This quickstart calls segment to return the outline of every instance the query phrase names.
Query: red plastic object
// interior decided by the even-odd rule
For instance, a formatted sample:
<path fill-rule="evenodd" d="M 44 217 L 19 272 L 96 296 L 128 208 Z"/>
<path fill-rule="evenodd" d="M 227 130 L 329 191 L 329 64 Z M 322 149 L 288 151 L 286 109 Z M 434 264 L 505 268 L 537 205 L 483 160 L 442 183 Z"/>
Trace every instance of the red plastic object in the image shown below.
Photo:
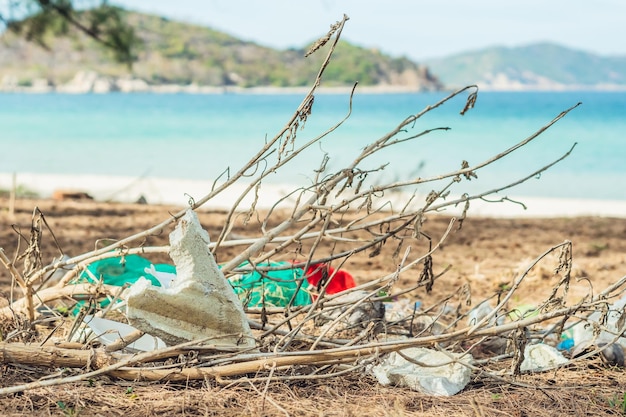
<path fill-rule="evenodd" d="M 349 272 L 340 269 L 335 272 L 335 269 L 326 264 L 313 264 L 307 269 L 305 275 L 310 285 L 314 287 L 319 291 L 329 277 L 333 277 L 326 288 L 326 294 L 334 294 L 356 286 L 353 276 Z"/>

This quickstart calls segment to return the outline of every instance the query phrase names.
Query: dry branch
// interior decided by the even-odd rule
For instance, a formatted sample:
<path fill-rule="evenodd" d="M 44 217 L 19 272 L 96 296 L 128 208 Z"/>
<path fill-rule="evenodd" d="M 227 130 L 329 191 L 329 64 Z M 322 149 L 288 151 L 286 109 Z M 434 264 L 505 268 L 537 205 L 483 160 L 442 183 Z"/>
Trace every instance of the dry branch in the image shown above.
<path fill-rule="evenodd" d="M 183 380 L 213 378 L 222 378 L 256 373 L 275 367 L 337 363 L 355 363 L 370 357 L 377 357 L 382 354 L 413 347 L 440 345 L 459 340 L 465 340 L 471 332 L 475 338 L 504 334 L 560 317 L 569 316 L 581 309 L 588 309 L 606 302 L 603 294 L 589 302 L 552 311 L 510 323 L 485 327 L 474 331 L 474 326 L 464 328 L 444 334 L 381 342 L 366 343 L 361 345 L 309 351 L 248 354 L 230 357 L 231 364 L 205 367 L 201 366 L 163 370 L 156 370 L 144 367 L 130 368 L 126 367 L 130 363 L 138 364 L 177 356 L 188 343 L 158 351 L 137 355 L 125 356 L 122 360 L 118 360 L 104 349 L 82 350 L 59 348 L 52 346 L 36 346 L 17 343 L 0 343 L 0 360 L 4 363 L 18 363 L 42 366 L 83 368 L 88 367 L 100 369 L 101 373 L 106 373 L 116 377 L 134 380 Z M 57 383 L 68 382 L 64 379 L 58 379 Z M 11 392 L 8 390 L 0 390 L 0 394 Z M 49 380 L 46 385 L 51 385 Z"/>
<path fill-rule="evenodd" d="M 357 253 L 368 251 L 374 256 L 391 240 L 398 243 L 394 259 L 404 253 L 393 271 L 381 271 L 379 277 L 338 294 L 327 295 L 323 286 L 312 304 L 298 307 L 248 309 L 249 313 L 259 315 L 261 323 L 251 322 L 257 333 L 258 351 L 225 351 L 198 341 L 135 355 L 123 353 L 123 348 L 142 334 L 138 333 L 109 347 L 71 349 L 49 342 L 44 345 L 0 342 L 0 363 L 81 369 L 80 373 L 71 377 L 53 378 L 1 389 L 0 395 L 29 389 L 78 381 L 104 374 L 117 378 L 150 381 L 210 379 L 229 384 L 227 378 L 243 377 L 235 382 L 268 381 L 289 378 L 288 371 L 300 366 L 316 367 L 317 371 L 302 378 L 324 378 L 342 373 L 327 365 L 343 365 L 355 370 L 375 361 L 383 354 L 412 347 L 434 347 L 460 350 L 466 355 L 490 337 L 509 338 L 515 331 L 526 332 L 532 326 L 560 321 L 561 326 L 571 317 L 606 306 L 607 300 L 624 289 L 626 277 L 594 296 L 569 306 L 556 293 L 568 285 L 569 271 L 547 299 L 538 315 L 500 324 L 494 318 L 501 315 L 533 266 L 558 249 L 571 246 L 571 242 L 564 242 L 547 250 L 517 276 L 509 290 L 489 314 L 469 326 L 460 325 L 468 316 L 458 310 L 448 323 L 443 308 L 452 298 L 470 300 L 468 288 L 462 288 L 421 312 L 403 318 L 406 339 L 394 339 L 372 321 L 347 336 L 341 333 L 340 324 L 362 305 L 411 290 L 393 288 L 402 275 L 420 268 L 422 272 L 413 288 L 425 287 L 428 291 L 441 275 L 433 273 L 432 258 L 445 242 L 456 224 L 461 225 L 473 201 L 488 197 L 533 178 L 568 156 L 574 147 L 549 164 L 538 168 L 516 181 L 477 193 L 449 197 L 453 185 L 476 177 L 476 172 L 524 148 L 580 104 L 565 110 L 531 135 L 516 144 L 473 166 L 465 162 L 456 170 L 427 178 L 414 177 L 386 183 L 366 182 L 367 176 L 383 168 L 365 170 L 362 164 L 376 158 L 383 149 L 426 138 L 429 133 L 447 128 L 425 129 L 413 135 L 410 131 L 417 120 L 461 94 L 469 92 L 462 114 L 474 106 L 478 89 L 474 86 L 464 87 L 402 120 L 395 128 L 366 146 L 345 167 L 326 173 L 327 155 L 323 159 L 312 183 L 293 191 L 294 202 L 285 216 L 280 210 L 286 203 L 286 198 L 276 202 L 260 221 L 260 236 L 248 239 L 228 240 L 240 214 L 248 222 L 254 215 L 261 216 L 256 206 L 260 186 L 269 175 L 294 162 L 306 150 L 334 131 L 350 117 L 356 84 L 349 96 L 346 114 L 322 134 L 302 141 L 302 128 L 313 111 L 316 93 L 348 17 L 344 16 L 312 50 L 328 45 L 328 51 L 310 90 L 286 124 L 230 177 L 230 169 L 216 180 L 208 194 L 189 203 L 194 211 L 238 182 L 247 184 L 227 214 L 219 236 L 208 248 L 213 251 L 229 247 L 244 247 L 221 266 L 225 276 L 255 271 L 259 273 L 323 263 L 340 267 Z M 132 254 L 168 253 L 170 247 L 144 247 L 138 242 L 176 222 L 187 210 L 181 210 L 155 226 L 102 248 L 42 267 L 28 269 L 26 276 L 22 276 L 0 247 L 0 259 L 24 293 L 23 298 L 0 310 L 0 317 L 11 318 L 26 314 L 32 324 L 36 316 L 36 307 L 52 305 L 55 300 L 85 296 L 94 298 L 119 295 L 119 287 L 75 282 L 88 265 L 98 260 Z M 453 218 L 441 236 L 427 236 L 421 228 L 426 215 L 459 205 L 464 209 L 459 219 Z M 407 196 L 400 210 L 393 210 L 387 193 L 431 183 L 440 185 L 422 200 L 415 195 Z M 53 271 L 71 266 L 71 270 L 53 287 L 32 292 L 33 285 L 38 284 Z M 293 261 L 291 265 L 278 267 L 264 263 L 278 258 Z M 414 333 L 416 315 L 431 321 Z M 486 362 L 472 364 L 476 372 L 489 375 Z M 241 207 L 242 201 L 253 192 L 254 200 L 250 207 Z M 365 291 L 358 300 L 345 301 L 345 296 Z M 316 323 L 326 316 L 332 317 L 321 331 Z M 493 363 L 513 356 L 513 352 L 491 358 Z M 338 242 L 350 244 L 349 248 L 336 249 L 333 245 Z M 571 268 L 571 252 L 562 267 Z M 326 242 L 332 242 L 332 250 L 323 249 Z M 463 351 L 461 342 L 467 342 L 470 347 Z M 427 250 L 419 240 L 428 239 Z M 390 328 L 400 324 L 382 323 Z M 354 214 L 354 218 L 346 219 L 346 213 Z"/>

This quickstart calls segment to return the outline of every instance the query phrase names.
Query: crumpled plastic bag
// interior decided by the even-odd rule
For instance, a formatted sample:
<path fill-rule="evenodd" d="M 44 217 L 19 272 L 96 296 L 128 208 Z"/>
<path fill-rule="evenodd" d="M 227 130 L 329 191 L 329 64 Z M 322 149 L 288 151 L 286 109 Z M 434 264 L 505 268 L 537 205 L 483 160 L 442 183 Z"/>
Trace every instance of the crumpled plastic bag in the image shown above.
<path fill-rule="evenodd" d="M 556 348 L 542 343 L 531 345 L 526 345 L 524 352 L 524 359 L 519 369 L 523 372 L 537 372 L 544 371 L 556 368 L 560 365 L 567 363 L 568 361 Z"/>
<path fill-rule="evenodd" d="M 235 292 L 246 307 L 286 307 L 295 293 L 294 306 L 303 306 L 311 303 L 311 298 L 307 288 L 309 283 L 299 284 L 304 278 L 302 269 L 293 267 L 281 270 L 267 271 L 262 274 L 256 271 L 241 275 L 237 275 L 229 278 L 229 281 Z M 286 262 L 265 262 L 256 265 L 260 267 L 268 266 L 277 267 L 288 267 L 292 265 Z M 241 266 L 247 266 L 246 262 Z"/>
<path fill-rule="evenodd" d="M 81 332 L 77 332 L 76 340 L 80 340 L 87 337 L 91 332 L 103 345 L 108 346 L 114 343 L 118 339 L 127 337 L 138 329 L 126 324 L 101 318 L 91 315 L 86 315 L 82 322 L 92 331 L 90 332 L 83 328 Z M 168 347 L 160 338 L 145 334 L 134 342 L 128 345 L 125 349 L 131 351 L 152 351 L 162 349 Z"/>
<path fill-rule="evenodd" d="M 444 353 L 424 348 L 408 348 L 401 351 L 403 355 L 427 366 L 421 366 L 405 359 L 397 352 L 391 352 L 380 364 L 370 368 L 370 372 L 378 381 L 382 385 L 391 385 L 410 388 L 415 391 L 430 395 L 445 396 L 452 396 L 464 389 L 471 379 L 472 370 L 460 362 L 468 364 L 473 361 L 473 357 L 468 354 L 464 355 L 452 353 Z M 459 360 L 456 362 L 449 355 Z"/>
<path fill-rule="evenodd" d="M 175 266 L 166 264 L 154 264 L 149 260 L 138 255 L 126 255 L 122 256 L 107 258 L 91 263 L 83 273 L 79 277 L 77 282 L 92 282 L 97 283 L 101 281 L 107 285 L 122 286 L 135 283 L 139 278 L 143 277 L 151 281 L 152 285 L 161 286 L 160 280 L 156 277 L 152 275 L 152 271 L 157 271 L 170 274 L 175 275 L 176 271 Z"/>
<path fill-rule="evenodd" d="M 138 255 L 124 255 L 110 258 L 107 258 L 93 262 L 73 281 L 74 283 L 83 282 L 98 283 L 102 282 L 103 284 L 121 287 L 128 284 L 133 284 L 141 278 L 149 280 L 152 285 L 157 286 L 169 285 L 171 280 L 176 277 L 176 269 L 174 265 L 164 264 L 154 264 L 149 260 Z M 79 301 L 72 310 L 72 314 L 76 316 L 85 302 Z M 109 299 L 104 299 L 99 304 L 102 309 L 109 304 Z M 169 279 L 163 280 L 166 275 Z"/>
<path fill-rule="evenodd" d="M 385 313 L 385 304 L 381 301 L 376 301 L 366 300 L 353 309 L 351 313 L 344 317 L 339 323 L 336 329 L 345 329 L 357 327 L 365 328 L 371 322 L 379 322 L 384 319 Z M 368 292 L 363 290 L 358 290 L 339 296 L 333 300 L 333 302 L 346 304 L 341 307 L 332 309 L 329 313 L 322 312 L 316 320 L 316 324 L 319 324 L 333 321 L 343 314 L 355 304 L 368 295 Z"/>
<path fill-rule="evenodd" d="M 469 312 L 467 318 L 467 322 L 468 326 L 474 326 L 484 318 L 491 314 L 494 307 L 488 301 L 484 301 L 476 307 Z M 505 315 L 495 315 L 488 320 L 489 325 L 500 325 L 504 324 L 505 319 Z"/>
<path fill-rule="evenodd" d="M 620 334 L 624 328 L 624 324 L 622 315 L 626 314 L 626 294 L 623 297 L 609 306 L 609 310 L 604 323 L 602 315 L 599 311 L 592 313 L 587 320 L 576 324 L 572 329 L 572 333 L 574 345 L 572 351 L 572 356 L 577 356 L 590 346 L 594 345 L 599 346 L 613 343 L 616 335 Z M 626 350 L 626 336 L 622 332 L 622 337 L 617 338 L 615 342 L 624 350 Z M 595 329 L 601 322 L 607 330 Z"/>

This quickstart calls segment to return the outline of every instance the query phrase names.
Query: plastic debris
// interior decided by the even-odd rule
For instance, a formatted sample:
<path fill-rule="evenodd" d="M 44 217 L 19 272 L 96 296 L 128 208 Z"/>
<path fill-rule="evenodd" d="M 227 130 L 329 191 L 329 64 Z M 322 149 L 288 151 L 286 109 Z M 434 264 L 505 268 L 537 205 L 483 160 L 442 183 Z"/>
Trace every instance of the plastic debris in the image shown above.
<path fill-rule="evenodd" d="M 195 212 L 188 210 L 186 214 L 180 219 L 175 229 L 170 235 L 170 255 L 176 266 L 177 276 L 171 283 L 170 289 L 153 286 L 146 278 L 141 278 L 130 287 L 126 295 L 127 307 L 127 316 L 131 324 L 144 332 L 160 337 L 169 345 L 175 345 L 187 341 L 209 338 L 211 343 L 224 346 L 247 347 L 255 347 L 255 342 L 239 299 L 217 265 L 207 246 L 209 242 L 209 235 L 201 226 Z"/>
<path fill-rule="evenodd" d="M 562 339 L 558 344 L 557 346 L 556 346 L 558 350 L 567 351 L 569 352 L 573 347 L 574 346 L 574 342 L 573 338 L 562 338 Z"/>
<path fill-rule="evenodd" d="M 591 314 L 586 320 L 579 323 L 572 327 L 572 335 L 574 342 L 574 346 L 571 353 L 575 357 L 592 345 L 599 346 L 615 343 L 619 344 L 623 351 L 626 347 L 626 336 L 623 334 L 626 329 L 626 294 L 623 297 L 608 307 L 609 311 L 605 318 L 602 317 L 602 313 L 598 311 Z M 605 329 L 600 329 L 600 322 Z M 622 334 L 622 336 L 616 339 L 616 336 Z"/>
<path fill-rule="evenodd" d="M 325 293 L 328 294 L 335 294 L 344 290 L 355 287 L 355 282 L 353 276 L 347 271 L 340 269 L 336 270 L 329 265 L 324 263 L 310 265 L 306 272 L 306 277 L 309 284 L 319 292 L 324 285 L 326 286 Z M 330 282 L 326 282 L 330 279 Z"/>
<path fill-rule="evenodd" d="M 154 264 L 149 260 L 138 255 L 123 255 L 121 256 L 107 258 L 91 263 L 79 276 L 74 282 L 81 282 L 102 283 L 107 285 L 122 286 L 135 283 L 141 278 L 147 279 L 152 285 L 159 286 L 166 286 L 167 280 L 162 278 L 165 276 L 175 276 L 176 270 L 173 265 L 165 264 Z M 77 315 L 86 301 L 78 301 L 72 310 L 72 314 Z M 106 307 L 111 300 L 105 299 L 98 303 L 101 308 Z"/>
<path fill-rule="evenodd" d="M 447 327 L 445 320 L 441 318 L 441 315 L 436 313 L 434 315 L 426 314 L 420 309 L 422 302 L 404 298 L 389 302 L 384 302 L 385 314 L 384 319 L 387 324 L 399 324 L 407 331 L 407 335 L 415 337 L 420 337 L 430 335 L 436 335 L 444 333 Z"/>
<path fill-rule="evenodd" d="M 612 344 L 608 345 L 601 343 L 597 346 L 602 349 L 600 353 L 603 360 L 607 365 L 612 366 L 616 366 L 623 367 L 626 365 L 625 354 L 624 348 L 618 344 Z"/>
<path fill-rule="evenodd" d="M 467 322 L 469 326 L 474 326 L 484 318 L 491 314 L 494 308 L 488 301 L 484 301 L 472 310 L 468 312 L 467 318 Z M 489 319 L 489 325 L 502 325 L 505 320 L 505 316 L 496 314 Z"/>
<path fill-rule="evenodd" d="M 91 263 L 83 273 L 79 277 L 79 281 L 96 282 L 101 282 L 107 285 L 121 286 L 134 283 L 141 277 L 148 279 L 154 285 L 158 286 L 162 285 L 157 276 L 161 274 L 175 275 L 176 271 L 174 266 L 166 264 L 161 264 L 153 265 L 151 261 L 138 255 L 125 255 L 123 256 L 108 258 Z"/>
<path fill-rule="evenodd" d="M 257 267 L 272 267 L 283 268 L 278 270 L 270 270 L 261 272 L 255 271 L 230 277 L 229 281 L 245 307 L 286 307 L 294 296 L 293 306 L 301 306 L 310 304 L 315 298 L 323 285 L 326 285 L 326 294 L 334 294 L 356 286 L 351 274 L 344 270 L 336 270 L 324 263 L 310 265 L 305 274 L 302 268 L 294 267 L 289 262 L 265 262 L 257 265 Z M 250 266 L 246 262 L 241 267 Z"/>
<path fill-rule="evenodd" d="M 381 322 L 385 316 L 385 304 L 381 301 L 376 301 L 366 300 L 354 308 L 355 304 L 367 296 L 367 291 L 359 290 L 339 296 L 333 300 L 333 303 L 345 303 L 345 305 L 336 308 L 327 313 L 321 314 L 318 319 L 317 323 L 331 322 L 343 315 L 347 310 L 353 308 L 350 312 L 345 315 L 339 322 L 336 329 L 347 329 L 357 327 L 365 327 L 371 322 Z"/>
<path fill-rule="evenodd" d="M 295 293 L 295 298 L 292 305 L 297 306 L 307 305 L 311 303 L 311 296 L 307 290 L 308 284 L 298 282 L 303 280 L 303 269 L 290 267 L 292 265 L 286 262 L 267 263 L 259 263 L 256 267 L 284 267 L 289 269 L 276 270 L 260 272 L 254 271 L 229 278 L 230 282 L 241 301 L 247 307 L 286 307 Z M 246 262 L 242 267 L 249 266 Z"/>
<path fill-rule="evenodd" d="M 61 268 L 56 269 L 49 273 L 43 280 L 46 286 L 50 286 L 55 285 L 62 279 L 64 275 L 74 267 L 75 267 L 75 264 L 69 264 Z M 59 257 L 52 260 L 52 265 L 58 262 L 64 262 L 69 260 L 71 256 L 64 254 Z"/>
<path fill-rule="evenodd" d="M 110 346 L 119 339 L 123 339 L 128 336 L 137 331 L 137 329 L 129 325 L 122 323 L 89 315 L 85 315 L 83 321 L 92 331 L 98 340 L 105 346 Z M 146 334 L 124 348 L 133 351 L 151 351 L 165 348 L 166 344 L 160 338 Z"/>
<path fill-rule="evenodd" d="M 167 264 L 161 264 L 156 266 L 152 264 L 148 267 L 144 267 L 144 272 L 150 276 L 154 277 L 159 283 L 161 287 L 166 288 L 170 288 L 173 282 L 176 278 L 176 271 L 174 267 L 166 268 Z"/>
<path fill-rule="evenodd" d="M 470 368 L 464 365 L 473 362 L 473 357 L 468 354 L 445 353 L 423 348 L 409 348 L 401 351 L 402 355 L 410 358 L 413 362 L 409 361 L 401 356 L 399 352 L 392 352 L 379 364 L 370 369 L 371 374 L 383 385 L 392 385 L 409 388 L 425 394 L 443 396 L 451 396 L 461 391 L 470 381 L 472 372 Z M 416 364 L 421 362 L 424 366 Z"/>
<path fill-rule="evenodd" d="M 556 368 L 560 365 L 567 363 L 568 361 L 557 349 L 549 345 L 538 343 L 540 344 L 528 345 L 526 346 L 524 352 L 524 359 L 520 367 L 521 372 L 539 372 Z"/>
<path fill-rule="evenodd" d="M 396 300 L 392 302 L 385 302 L 385 322 L 394 322 L 411 318 L 415 314 L 419 314 L 420 308 L 423 302 L 419 301 L 414 301 L 407 298 L 401 298 L 403 299 Z"/>

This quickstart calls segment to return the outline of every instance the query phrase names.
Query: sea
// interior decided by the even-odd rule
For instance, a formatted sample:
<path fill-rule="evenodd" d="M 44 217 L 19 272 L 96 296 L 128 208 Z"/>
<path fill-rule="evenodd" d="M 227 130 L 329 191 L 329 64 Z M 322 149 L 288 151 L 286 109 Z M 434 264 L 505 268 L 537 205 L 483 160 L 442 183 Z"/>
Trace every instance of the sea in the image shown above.
<path fill-rule="evenodd" d="M 0 188 L 6 188 L 9 175 L 16 175 L 18 184 L 21 178 L 136 178 L 162 178 L 211 184 L 234 173 L 286 125 L 306 93 L 248 94 L 244 93 L 196 94 L 111 93 L 107 94 L 46 94 L 0 93 Z M 474 108 L 461 116 L 468 94 L 464 92 L 441 106 L 427 112 L 395 137 L 401 141 L 363 160 L 360 166 L 367 174 L 366 186 L 417 178 L 435 177 L 459 169 L 466 160 L 470 167 L 481 164 L 534 134 L 565 110 L 582 103 L 531 142 L 512 153 L 476 171 L 476 178 L 464 179 L 451 187 L 452 194 L 475 193 L 504 187 L 532 174 L 571 151 L 570 155 L 549 169 L 512 188 L 499 191 L 495 197 L 505 196 L 626 201 L 626 92 L 569 91 L 565 92 L 479 92 Z M 316 93 L 311 113 L 297 129 L 295 142 L 286 144 L 288 152 L 316 138 L 322 137 L 278 171 L 269 175 L 264 182 L 296 187 L 308 186 L 313 183 L 325 156 L 329 158 L 322 176 L 348 167 L 364 148 L 395 128 L 408 117 L 422 112 L 447 96 L 449 92 L 405 93 L 360 93 L 358 88 L 351 101 L 349 92 Z M 429 182 L 406 189 L 424 194 L 445 186 L 447 182 Z M 273 152 L 258 167 L 272 166 L 279 153 Z"/>

